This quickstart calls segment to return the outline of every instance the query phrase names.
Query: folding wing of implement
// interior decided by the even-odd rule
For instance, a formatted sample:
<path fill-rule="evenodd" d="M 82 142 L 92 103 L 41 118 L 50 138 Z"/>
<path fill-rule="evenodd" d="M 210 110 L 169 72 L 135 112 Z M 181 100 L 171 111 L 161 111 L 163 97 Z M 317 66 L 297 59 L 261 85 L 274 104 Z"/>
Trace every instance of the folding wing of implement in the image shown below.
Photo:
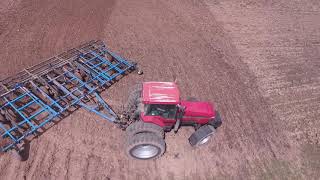
<path fill-rule="evenodd" d="M 98 92 L 111 85 L 126 74 L 132 71 L 136 68 L 136 64 L 124 59 L 108 50 L 102 41 L 91 41 L 76 48 L 71 49 L 57 56 L 51 58 L 41 63 L 26 69 L 13 76 L 4 79 L 0 81 L 0 108 L 1 114 L 0 119 L 1 151 L 6 151 L 13 148 L 18 148 L 18 144 L 31 136 L 43 131 L 55 121 L 62 118 L 69 113 L 81 107 L 97 114 L 107 120 L 117 123 L 118 117 L 102 98 L 99 96 Z"/>

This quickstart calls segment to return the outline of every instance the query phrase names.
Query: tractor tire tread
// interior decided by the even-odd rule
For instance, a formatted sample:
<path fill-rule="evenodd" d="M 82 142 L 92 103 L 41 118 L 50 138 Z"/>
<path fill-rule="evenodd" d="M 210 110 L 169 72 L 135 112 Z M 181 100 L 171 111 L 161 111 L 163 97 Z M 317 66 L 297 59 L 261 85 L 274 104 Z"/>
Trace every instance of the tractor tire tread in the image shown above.
<path fill-rule="evenodd" d="M 218 111 L 214 112 L 216 113 L 215 119 L 214 117 L 209 123 L 211 125 L 216 129 L 220 127 L 222 125 L 222 121 L 220 113 Z"/>
<path fill-rule="evenodd" d="M 215 131 L 214 127 L 213 127 L 210 125 L 205 125 L 203 126 L 202 126 L 193 133 L 189 138 L 190 139 L 188 139 L 191 146 L 197 147 L 201 141 L 202 140 L 207 137 L 210 136 L 214 135 Z"/>
<path fill-rule="evenodd" d="M 129 125 L 129 126 L 126 130 L 127 137 L 131 137 L 135 135 L 136 134 L 147 132 L 153 133 L 160 137 L 160 138 L 164 138 L 164 132 L 163 128 L 155 124 L 150 123 L 146 123 L 142 121 L 137 121 Z"/>
<path fill-rule="evenodd" d="M 130 92 L 129 95 L 126 106 L 127 111 L 129 112 L 133 110 L 134 110 L 134 107 L 135 109 L 137 105 L 140 97 L 141 96 L 142 88 L 142 84 L 140 83 L 141 84 L 137 84 L 132 87 Z"/>
<path fill-rule="evenodd" d="M 155 159 L 160 157 L 161 156 L 162 156 L 166 149 L 166 144 L 164 140 L 155 134 L 153 133 L 139 133 L 141 134 L 136 134 L 133 136 L 129 138 L 128 138 L 126 146 L 126 152 L 128 156 L 135 158 L 136 157 L 132 156 L 131 151 L 135 146 L 142 144 L 150 144 L 156 146 L 160 149 L 160 152 L 155 156 L 147 159 Z"/>

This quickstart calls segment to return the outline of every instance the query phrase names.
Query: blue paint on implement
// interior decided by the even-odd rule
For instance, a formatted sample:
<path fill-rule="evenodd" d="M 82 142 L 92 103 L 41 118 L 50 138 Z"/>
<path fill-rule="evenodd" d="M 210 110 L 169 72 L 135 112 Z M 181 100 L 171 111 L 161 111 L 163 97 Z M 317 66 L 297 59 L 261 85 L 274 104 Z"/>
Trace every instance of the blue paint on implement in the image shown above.
<path fill-rule="evenodd" d="M 15 76 L 9 77 L 0 81 L 0 109 L 1 113 L 0 122 L 0 133 L 2 142 L 0 151 L 6 151 L 13 148 L 18 148 L 17 145 L 25 139 L 42 132 L 55 121 L 64 117 L 69 113 L 81 107 L 95 113 L 105 119 L 112 122 L 117 122 L 118 118 L 116 114 L 100 96 L 99 92 L 109 86 L 128 73 L 135 69 L 135 64 L 113 53 L 107 49 L 102 41 L 92 41 L 67 51 L 48 60 L 19 72 Z"/>

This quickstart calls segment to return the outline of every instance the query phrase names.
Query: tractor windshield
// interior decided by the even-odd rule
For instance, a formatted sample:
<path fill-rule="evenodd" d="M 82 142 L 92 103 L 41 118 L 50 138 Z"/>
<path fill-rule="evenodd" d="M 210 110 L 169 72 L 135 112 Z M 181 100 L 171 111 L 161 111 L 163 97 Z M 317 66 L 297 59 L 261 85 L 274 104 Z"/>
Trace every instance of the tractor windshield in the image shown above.
<path fill-rule="evenodd" d="M 145 115 L 150 116 L 161 116 L 167 119 L 174 119 L 176 114 L 177 108 L 177 106 L 176 105 L 158 104 L 145 104 Z"/>

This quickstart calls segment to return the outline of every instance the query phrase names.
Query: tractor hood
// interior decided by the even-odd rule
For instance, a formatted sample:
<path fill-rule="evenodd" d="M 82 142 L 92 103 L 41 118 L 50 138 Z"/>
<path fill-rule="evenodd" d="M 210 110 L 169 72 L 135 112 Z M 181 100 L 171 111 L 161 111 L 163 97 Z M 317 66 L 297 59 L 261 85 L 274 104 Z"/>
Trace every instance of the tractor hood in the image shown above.
<path fill-rule="evenodd" d="M 208 102 L 195 102 L 185 101 L 181 101 L 181 105 L 185 107 L 185 112 L 184 116 L 197 117 L 208 117 L 210 118 L 215 116 L 215 112 L 214 108 L 212 104 Z"/>

